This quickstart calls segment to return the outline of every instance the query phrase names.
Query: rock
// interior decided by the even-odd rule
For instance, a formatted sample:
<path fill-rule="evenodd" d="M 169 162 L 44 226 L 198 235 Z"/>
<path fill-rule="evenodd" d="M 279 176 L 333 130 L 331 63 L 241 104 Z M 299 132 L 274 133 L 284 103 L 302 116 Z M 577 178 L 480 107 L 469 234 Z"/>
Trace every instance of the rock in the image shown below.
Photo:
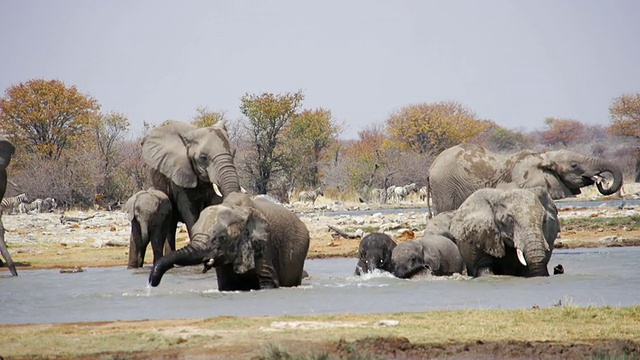
<path fill-rule="evenodd" d="M 81 267 L 77 266 L 69 268 L 64 268 L 60 269 L 60 273 L 77 273 L 84 272 L 84 271 Z"/>
<path fill-rule="evenodd" d="M 618 237 L 615 235 L 611 235 L 613 236 L 607 236 L 599 239 L 598 242 L 601 243 L 609 243 L 616 242 L 618 241 Z"/>

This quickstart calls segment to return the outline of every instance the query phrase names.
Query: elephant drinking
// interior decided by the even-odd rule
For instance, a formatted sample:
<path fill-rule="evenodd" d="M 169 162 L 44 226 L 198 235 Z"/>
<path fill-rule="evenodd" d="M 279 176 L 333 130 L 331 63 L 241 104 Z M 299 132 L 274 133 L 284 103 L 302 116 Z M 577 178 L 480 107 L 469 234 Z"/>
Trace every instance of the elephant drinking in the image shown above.
<path fill-rule="evenodd" d="M 433 162 L 429 170 L 429 183 L 435 213 L 456 209 L 475 191 L 482 188 L 495 188 L 502 184 L 510 184 L 512 188 L 544 187 L 554 200 L 580 194 L 580 188 L 595 184 L 602 195 L 612 195 L 622 187 L 622 172 L 616 164 L 599 158 L 585 156 L 571 151 L 563 150 L 536 153 L 527 151 L 505 156 L 491 152 L 479 146 L 465 144 L 452 147 L 439 154 Z M 606 188 L 603 184 L 603 174 L 610 174 L 613 179 L 611 186 Z"/>

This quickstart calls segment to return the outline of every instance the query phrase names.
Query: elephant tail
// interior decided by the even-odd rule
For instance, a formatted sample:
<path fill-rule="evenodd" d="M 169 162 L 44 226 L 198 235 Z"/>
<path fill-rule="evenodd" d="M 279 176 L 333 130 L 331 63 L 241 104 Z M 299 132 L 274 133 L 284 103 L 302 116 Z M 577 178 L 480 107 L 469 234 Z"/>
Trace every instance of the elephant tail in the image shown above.
<path fill-rule="evenodd" d="M 430 220 L 433 216 L 433 212 L 431 206 L 431 196 L 430 179 L 431 178 L 427 177 L 427 201 L 428 213 L 428 217 Z"/>

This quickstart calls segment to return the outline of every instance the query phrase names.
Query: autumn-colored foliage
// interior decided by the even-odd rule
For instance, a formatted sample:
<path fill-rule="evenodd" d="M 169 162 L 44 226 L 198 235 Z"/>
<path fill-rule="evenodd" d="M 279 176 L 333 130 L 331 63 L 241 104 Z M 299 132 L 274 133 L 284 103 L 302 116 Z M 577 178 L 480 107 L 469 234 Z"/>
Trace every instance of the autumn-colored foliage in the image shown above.
<path fill-rule="evenodd" d="M 552 118 L 551 117 L 544 120 L 547 127 L 547 130 L 542 133 L 542 139 L 544 144 L 549 145 L 561 145 L 566 147 L 571 144 L 582 142 L 584 141 L 587 134 L 587 127 L 581 122 L 576 120 Z"/>
<path fill-rule="evenodd" d="M 640 139 L 640 93 L 634 94 L 627 94 L 614 99 L 612 104 L 609 109 L 611 118 L 610 132 L 615 135 L 629 136 Z"/>
<path fill-rule="evenodd" d="M 246 94 L 241 98 L 240 111 L 247 117 L 248 122 L 245 128 L 250 146 L 250 153 L 246 155 L 242 164 L 244 168 L 251 176 L 255 191 L 259 194 L 266 194 L 269 189 L 269 183 L 273 172 L 281 170 L 287 166 L 287 160 L 286 153 L 278 147 L 282 142 L 283 130 L 295 117 L 304 97 L 302 91 L 280 94 L 264 93 L 260 95 Z"/>
<path fill-rule="evenodd" d="M 207 127 L 212 126 L 219 122 L 226 121 L 225 113 L 221 111 L 216 112 L 210 110 L 205 107 L 200 107 L 196 108 L 197 114 L 190 123 L 198 127 Z"/>
<path fill-rule="evenodd" d="M 403 107 L 390 116 L 387 121 L 387 128 L 390 136 L 394 139 L 418 153 L 430 153 L 435 155 L 452 146 L 466 142 L 483 133 L 496 124 L 492 122 L 479 120 L 471 110 L 454 101 L 415 104 Z"/>
<path fill-rule="evenodd" d="M 54 80 L 35 79 L 9 87 L 0 101 L 0 128 L 18 149 L 17 154 L 18 160 L 23 152 L 40 154 L 52 159 L 59 159 L 64 149 L 76 147 L 86 142 L 85 138 L 91 131 L 98 120 L 98 112 L 100 106 L 96 100 L 78 91 L 75 86 L 68 87 L 60 81 Z"/>
<path fill-rule="evenodd" d="M 320 185 L 319 180 L 321 163 L 329 147 L 335 143 L 337 137 L 342 128 L 333 120 L 331 111 L 321 108 L 313 110 L 303 110 L 297 115 L 285 129 L 285 134 L 286 150 L 289 154 L 289 162 L 292 168 L 297 169 L 294 173 L 297 181 L 304 187 L 314 188 Z"/>

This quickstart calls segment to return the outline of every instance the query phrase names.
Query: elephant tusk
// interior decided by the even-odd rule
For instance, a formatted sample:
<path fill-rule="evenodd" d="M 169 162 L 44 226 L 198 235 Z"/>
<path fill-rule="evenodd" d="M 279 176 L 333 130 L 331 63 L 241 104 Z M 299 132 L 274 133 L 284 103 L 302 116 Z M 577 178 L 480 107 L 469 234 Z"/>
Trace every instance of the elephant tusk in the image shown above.
<path fill-rule="evenodd" d="M 214 263 L 214 259 L 212 258 L 206 261 L 205 260 L 204 267 L 202 273 L 205 273 L 212 268 L 213 268 Z"/>
<path fill-rule="evenodd" d="M 526 259 L 525 261 L 524 255 L 521 249 L 517 248 L 516 247 L 516 251 L 518 259 L 522 265 L 527 266 Z"/>
<path fill-rule="evenodd" d="M 218 185 L 214 183 L 213 186 L 214 191 L 217 196 L 222 197 L 223 197 L 222 193 L 221 193 L 219 188 Z"/>
<path fill-rule="evenodd" d="M 603 179 L 602 177 L 598 175 L 594 175 L 591 179 L 595 183 L 601 183 Z"/>
<path fill-rule="evenodd" d="M 240 187 L 241 193 L 248 193 L 245 191 L 247 190 L 242 187 Z"/>

